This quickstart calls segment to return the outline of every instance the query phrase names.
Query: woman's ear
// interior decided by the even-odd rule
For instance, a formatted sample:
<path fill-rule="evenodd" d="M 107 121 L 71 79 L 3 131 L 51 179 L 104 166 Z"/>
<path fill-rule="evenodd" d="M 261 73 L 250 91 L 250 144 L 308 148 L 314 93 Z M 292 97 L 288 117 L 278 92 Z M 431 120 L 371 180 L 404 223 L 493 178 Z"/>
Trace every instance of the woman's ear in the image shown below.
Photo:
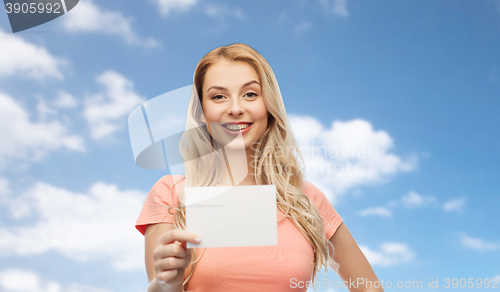
<path fill-rule="evenodd" d="M 203 113 L 202 113 L 200 117 L 201 122 L 205 124 L 206 124 L 206 120 Z"/>

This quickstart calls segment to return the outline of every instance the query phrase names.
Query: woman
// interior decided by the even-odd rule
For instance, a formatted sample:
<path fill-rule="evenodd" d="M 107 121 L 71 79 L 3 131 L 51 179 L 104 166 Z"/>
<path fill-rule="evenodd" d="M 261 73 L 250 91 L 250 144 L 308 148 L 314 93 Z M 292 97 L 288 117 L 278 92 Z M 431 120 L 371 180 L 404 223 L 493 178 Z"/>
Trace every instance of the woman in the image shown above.
<path fill-rule="evenodd" d="M 269 64 L 258 52 L 244 44 L 233 44 L 229 46 L 216 48 L 201 59 L 194 73 L 194 83 L 188 115 L 187 128 L 180 146 L 186 171 L 186 176 L 164 176 L 152 187 L 135 227 L 145 235 L 146 247 L 146 267 L 149 283 L 148 292 L 159 291 L 305 291 L 310 284 L 315 282 L 318 271 L 323 267 L 333 267 L 350 291 L 384 291 L 364 285 L 351 284 L 359 278 L 375 283 L 378 279 L 341 218 L 322 193 L 310 183 L 304 181 L 302 159 L 286 117 L 286 112 L 276 78 Z M 184 187 L 228 185 L 243 185 L 276 184 L 278 216 L 278 246 L 190 249 L 186 249 L 186 242 L 198 243 L 202 240 L 196 234 L 185 230 Z M 244 167 L 234 167 L 242 156 L 246 157 Z"/>

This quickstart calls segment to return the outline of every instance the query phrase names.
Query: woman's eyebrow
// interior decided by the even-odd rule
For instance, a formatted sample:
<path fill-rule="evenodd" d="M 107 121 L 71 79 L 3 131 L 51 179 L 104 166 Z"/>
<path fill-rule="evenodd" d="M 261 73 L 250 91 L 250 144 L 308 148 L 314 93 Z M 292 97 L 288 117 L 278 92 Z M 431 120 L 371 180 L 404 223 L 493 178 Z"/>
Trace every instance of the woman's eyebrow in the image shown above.
<path fill-rule="evenodd" d="M 260 83 L 255 80 L 253 80 L 248 82 L 241 86 L 243 87 L 240 88 L 244 88 L 252 84 L 258 84 L 260 87 Z M 226 90 L 227 90 L 227 88 L 219 86 L 212 86 L 206 90 L 208 91 L 207 92 L 211 90 L 211 89 Z"/>

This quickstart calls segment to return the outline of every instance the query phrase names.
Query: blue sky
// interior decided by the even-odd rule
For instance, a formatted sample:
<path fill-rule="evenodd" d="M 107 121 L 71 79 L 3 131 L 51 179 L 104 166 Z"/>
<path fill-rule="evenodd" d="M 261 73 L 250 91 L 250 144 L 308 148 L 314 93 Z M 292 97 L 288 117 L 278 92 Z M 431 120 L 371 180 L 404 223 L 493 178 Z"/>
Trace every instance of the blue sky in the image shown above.
<path fill-rule="evenodd" d="M 439 291 L 445 291 L 443 278 L 500 278 L 500 233 L 499 200 L 500 124 L 500 1 L 386 1 L 312 0 L 231 2 L 202 0 L 96 1 L 83 0 L 65 16 L 26 31 L 12 34 L 6 13 L 0 13 L 0 206 L 0 291 L 134 291 L 146 291 L 147 280 L 143 262 L 143 236 L 133 228 L 149 188 L 167 171 L 141 169 L 134 164 L 127 128 L 127 116 L 138 104 L 164 93 L 191 84 L 196 64 L 210 49 L 242 41 L 260 52 L 271 65 L 277 77 L 291 123 L 301 145 L 314 142 L 316 146 L 342 145 L 347 148 L 375 146 L 379 151 L 376 157 L 344 157 L 339 160 L 365 165 L 367 174 L 355 176 L 336 176 L 323 173 L 309 174 L 309 179 L 327 195 L 371 263 L 379 279 L 393 281 L 422 281 L 425 287 L 430 279 L 439 279 Z M 334 162 L 331 158 L 312 155 L 305 158 L 309 165 Z M 340 279 L 332 272 L 327 277 L 335 282 Z M 347 289 L 325 288 L 317 291 L 342 291 Z"/>

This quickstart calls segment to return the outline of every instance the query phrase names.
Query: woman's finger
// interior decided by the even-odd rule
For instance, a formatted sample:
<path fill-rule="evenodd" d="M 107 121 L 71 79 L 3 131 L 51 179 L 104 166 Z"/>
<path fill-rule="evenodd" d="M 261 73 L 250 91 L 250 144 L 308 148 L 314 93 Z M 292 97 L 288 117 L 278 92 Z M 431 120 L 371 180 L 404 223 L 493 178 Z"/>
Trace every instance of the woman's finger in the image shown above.
<path fill-rule="evenodd" d="M 173 256 L 179 258 L 183 258 L 186 256 L 186 252 L 187 253 L 185 248 L 181 246 L 181 243 L 177 242 L 175 242 L 171 244 L 165 246 L 167 251 L 166 251 L 168 255 Z"/>
<path fill-rule="evenodd" d="M 156 247 L 153 251 L 153 258 L 158 260 L 169 257 L 186 258 L 184 257 L 190 256 L 190 252 L 186 249 L 185 248 L 185 241 L 183 245 L 179 242 L 175 242 L 167 245 L 160 245 Z"/>
<path fill-rule="evenodd" d="M 176 269 L 172 270 L 163 271 L 157 274 L 157 279 L 160 284 L 165 283 L 167 283 L 176 277 L 178 273 L 178 270 Z"/>
<path fill-rule="evenodd" d="M 186 266 L 186 262 L 189 263 L 183 258 L 169 257 L 156 261 L 155 264 L 155 269 L 162 272 L 165 271 L 175 269 L 183 268 Z"/>
<path fill-rule="evenodd" d="M 201 238 L 200 238 L 194 233 L 185 230 L 177 229 L 173 229 L 158 238 L 158 244 L 165 245 L 172 243 L 177 240 L 177 241 L 186 242 L 190 242 L 196 244 L 200 243 L 201 242 Z"/>

